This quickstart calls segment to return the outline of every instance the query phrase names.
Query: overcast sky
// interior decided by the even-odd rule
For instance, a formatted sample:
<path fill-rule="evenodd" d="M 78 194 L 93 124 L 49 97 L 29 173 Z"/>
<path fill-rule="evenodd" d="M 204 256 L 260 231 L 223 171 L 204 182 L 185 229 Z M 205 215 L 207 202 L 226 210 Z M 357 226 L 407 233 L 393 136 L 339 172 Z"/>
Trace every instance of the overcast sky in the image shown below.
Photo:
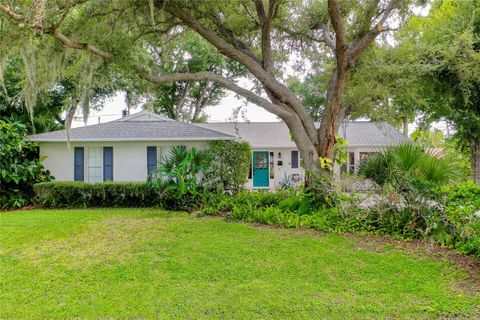
<path fill-rule="evenodd" d="M 254 122 L 267 121 L 278 121 L 278 119 L 275 115 L 268 112 L 262 108 L 252 104 L 245 106 L 245 102 L 241 99 L 237 98 L 234 93 L 230 93 L 216 106 L 209 107 L 205 110 L 209 117 L 209 122 L 216 122 L 229 121 L 232 117 L 234 110 L 240 107 L 244 110 L 246 120 Z M 118 94 L 114 98 L 109 99 L 105 102 L 103 110 L 99 111 L 91 111 L 91 112 L 88 122 L 89 125 L 98 123 L 100 117 L 100 123 L 111 121 L 121 117 L 122 110 L 126 107 L 123 94 Z M 81 112 L 79 112 L 71 127 L 78 127 L 84 125 Z M 237 121 L 245 121 L 240 115 Z M 139 109 L 131 111 L 136 112 L 141 110 Z"/>

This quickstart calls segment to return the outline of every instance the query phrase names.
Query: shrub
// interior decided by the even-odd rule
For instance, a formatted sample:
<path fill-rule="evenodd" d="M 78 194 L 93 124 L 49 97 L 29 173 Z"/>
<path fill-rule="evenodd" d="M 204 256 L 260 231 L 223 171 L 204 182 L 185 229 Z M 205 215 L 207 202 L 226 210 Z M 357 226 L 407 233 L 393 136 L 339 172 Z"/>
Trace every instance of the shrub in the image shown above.
<path fill-rule="evenodd" d="M 209 152 L 211 160 L 204 173 L 204 177 L 202 184 L 206 189 L 219 192 L 225 192 L 236 193 L 242 189 L 247 181 L 250 167 L 251 155 L 251 148 L 247 142 L 219 141 L 215 141 L 210 144 Z"/>
<path fill-rule="evenodd" d="M 97 183 L 77 182 L 47 182 L 34 185 L 35 195 L 34 202 L 38 205 L 46 207 L 59 208 L 101 207 L 146 207 L 163 206 L 162 199 L 159 194 L 145 183 L 139 182 L 101 182 Z"/>
<path fill-rule="evenodd" d="M 480 255 L 480 186 L 471 181 L 445 186 L 440 187 L 435 191 L 436 201 L 443 204 L 445 212 L 450 222 L 454 227 L 452 234 L 447 244 L 455 247 L 460 251 L 466 254 L 473 254 Z"/>
<path fill-rule="evenodd" d="M 30 203 L 33 194 L 33 185 L 40 182 L 52 180 L 49 171 L 44 170 L 41 160 L 38 156 L 38 146 L 34 143 L 25 139 L 26 129 L 25 125 L 17 122 L 8 122 L 0 119 L 0 208 L 21 207 Z"/>
<path fill-rule="evenodd" d="M 320 207 L 334 207 L 338 205 L 339 193 L 336 189 L 334 178 L 330 175 L 321 173 L 317 174 L 310 174 L 303 190 L 305 200 L 315 206 Z"/>

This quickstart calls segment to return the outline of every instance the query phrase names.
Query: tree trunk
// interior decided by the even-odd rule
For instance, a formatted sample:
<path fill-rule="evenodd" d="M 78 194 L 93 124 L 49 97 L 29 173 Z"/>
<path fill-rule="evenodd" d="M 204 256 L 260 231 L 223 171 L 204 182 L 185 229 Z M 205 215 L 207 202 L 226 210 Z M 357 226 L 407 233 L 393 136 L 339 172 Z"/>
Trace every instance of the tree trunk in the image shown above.
<path fill-rule="evenodd" d="M 282 118 L 285 122 L 288 127 L 298 149 L 303 162 L 303 166 L 308 173 L 316 173 L 320 171 L 320 164 L 319 153 L 315 145 L 311 140 L 302 125 L 302 123 L 298 116 L 289 116 L 291 117 Z"/>
<path fill-rule="evenodd" d="M 475 183 L 480 185 L 480 139 L 476 139 L 471 142 L 471 158 L 472 176 Z"/>
<path fill-rule="evenodd" d="M 176 121 L 180 121 L 181 120 L 180 118 L 184 104 L 190 92 L 190 90 L 191 88 L 189 83 L 188 82 L 185 86 L 183 94 L 179 101 L 175 107 L 175 119 Z"/>
<path fill-rule="evenodd" d="M 341 124 L 345 117 L 345 109 L 342 105 L 341 99 L 344 93 L 348 78 L 349 69 L 346 61 L 343 60 L 336 64 L 338 65 L 331 80 L 327 91 L 326 102 L 326 106 L 323 113 L 320 127 L 318 131 L 319 137 L 319 143 L 316 147 L 319 156 L 325 158 L 333 159 L 337 133 Z"/>
<path fill-rule="evenodd" d="M 408 126 L 409 124 L 407 116 L 403 115 L 405 116 L 402 116 L 403 132 L 404 135 L 408 137 L 409 131 Z"/>

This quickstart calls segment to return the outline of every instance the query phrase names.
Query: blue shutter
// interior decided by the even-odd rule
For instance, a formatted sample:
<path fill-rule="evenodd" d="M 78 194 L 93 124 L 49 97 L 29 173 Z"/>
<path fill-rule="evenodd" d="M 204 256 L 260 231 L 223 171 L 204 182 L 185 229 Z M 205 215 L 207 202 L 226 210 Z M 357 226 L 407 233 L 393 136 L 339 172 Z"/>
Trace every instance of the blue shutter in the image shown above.
<path fill-rule="evenodd" d="M 113 147 L 103 147 L 103 181 L 113 181 Z"/>
<path fill-rule="evenodd" d="M 84 181 L 84 148 L 82 147 L 75 147 L 74 150 L 74 181 Z"/>
<path fill-rule="evenodd" d="M 157 166 L 157 147 L 153 146 L 147 146 L 147 175 L 150 176 L 152 172 Z"/>
<path fill-rule="evenodd" d="M 293 150 L 292 152 L 291 150 L 291 168 L 298 168 L 299 166 L 299 155 L 297 150 Z"/>

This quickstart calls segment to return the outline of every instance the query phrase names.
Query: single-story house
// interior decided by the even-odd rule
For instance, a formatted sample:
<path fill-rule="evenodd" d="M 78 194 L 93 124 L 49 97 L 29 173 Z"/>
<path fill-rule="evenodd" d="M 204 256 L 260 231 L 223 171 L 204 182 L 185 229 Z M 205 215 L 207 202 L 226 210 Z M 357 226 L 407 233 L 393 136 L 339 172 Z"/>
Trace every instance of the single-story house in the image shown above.
<path fill-rule="evenodd" d="M 70 129 L 69 134 L 70 146 L 68 146 L 66 129 L 29 136 L 31 140 L 40 143 L 40 156 L 45 158 L 44 165 L 58 181 L 86 181 L 90 182 L 109 181 L 145 181 L 160 159 L 167 154 L 172 146 L 181 145 L 188 147 L 206 148 L 211 141 L 226 140 L 240 140 L 249 142 L 253 151 L 253 158 L 247 188 L 277 188 L 285 178 L 294 182 L 302 181 L 304 175 L 298 150 L 291 138 L 287 127 L 283 122 L 213 123 L 192 124 L 177 121 L 146 111 L 142 111 L 111 122 Z M 406 137 L 388 123 L 362 122 L 347 122 L 340 130 L 340 135 L 347 139 L 348 165 L 341 169 L 352 171 L 363 157 L 379 148 L 406 141 Z"/>

